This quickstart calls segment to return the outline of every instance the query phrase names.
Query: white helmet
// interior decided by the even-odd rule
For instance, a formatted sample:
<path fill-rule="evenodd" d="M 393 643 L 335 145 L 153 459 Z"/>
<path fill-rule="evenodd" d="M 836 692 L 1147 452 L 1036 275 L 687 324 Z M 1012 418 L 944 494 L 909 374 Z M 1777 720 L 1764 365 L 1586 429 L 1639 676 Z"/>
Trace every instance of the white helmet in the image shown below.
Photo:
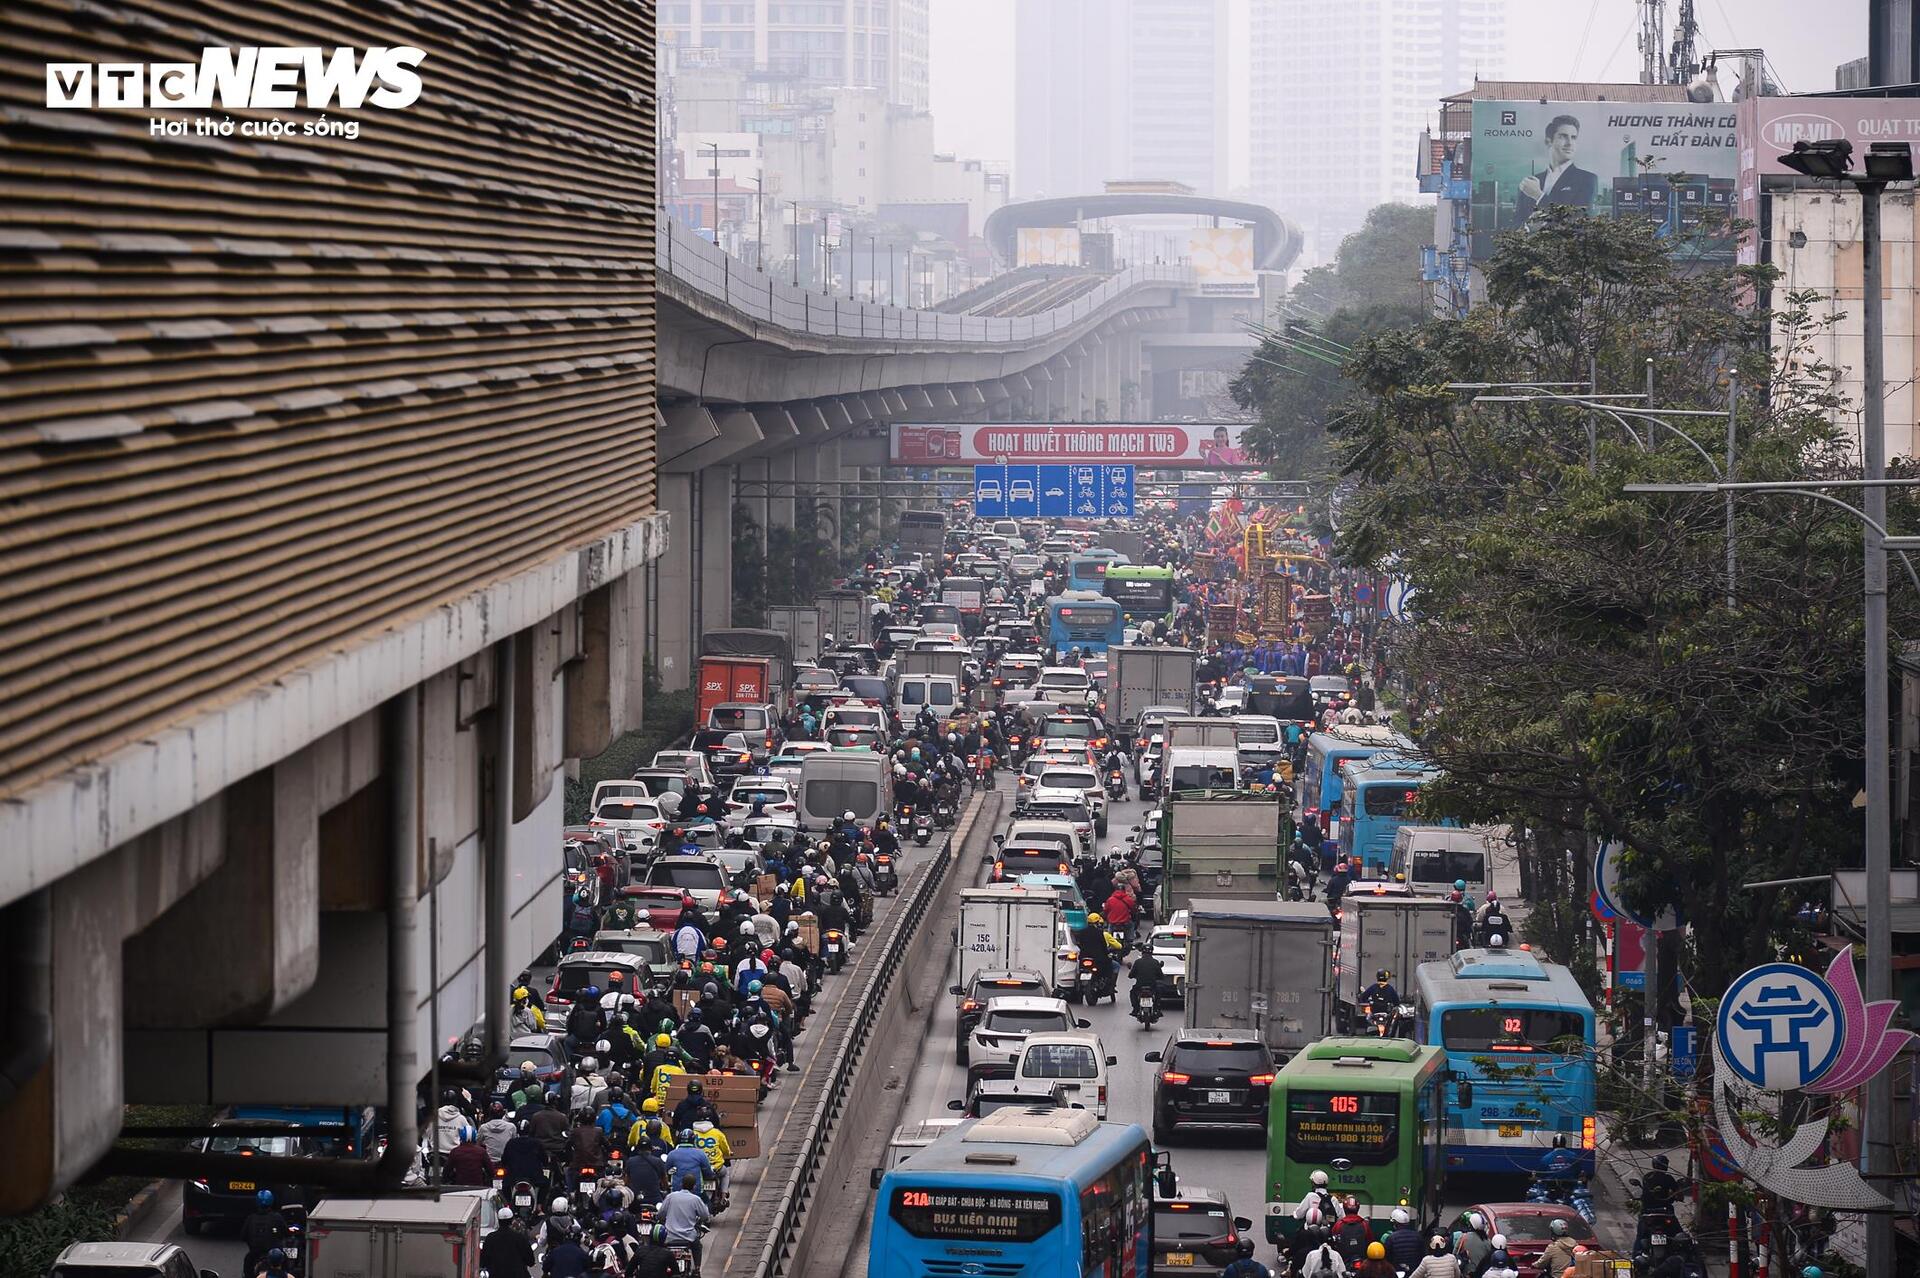
<path fill-rule="evenodd" d="M 1467 1222 L 1470 1228 L 1477 1231 L 1485 1227 L 1484 1217 L 1478 1212 L 1469 1212 L 1467 1218 Z"/>
<path fill-rule="evenodd" d="M 841 820 L 851 822 L 856 820 L 855 813 L 851 810 L 843 810 Z"/>
<path fill-rule="evenodd" d="M 597 1060 L 592 1056 L 585 1056 L 580 1063 L 581 1069 L 585 1072 L 590 1073 L 597 1069 Z M 605 1040 L 600 1040 L 596 1047 L 602 1050 L 610 1050 L 610 1044 Z"/>
<path fill-rule="evenodd" d="M 1391 1214 L 1392 1223 L 1403 1226 L 1410 1223 L 1410 1215 L 1404 1207 L 1396 1207 Z"/>
<path fill-rule="evenodd" d="M 570 1200 L 564 1196 L 556 1196 L 550 1207 L 550 1215 L 565 1215 L 570 1214 Z"/>
<path fill-rule="evenodd" d="M 1492 1247 L 1496 1250 L 1501 1250 L 1507 1247 L 1508 1241 L 1505 1235 L 1496 1233 L 1489 1240 Z"/>
<path fill-rule="evenodd" d="M 499 1225 L 504 1227 L 513 1220 L 513 1213 L 511 1209 L 502 1207 L 497 1213 L 496 1220 Z"/>
<path fill-rule="evenodd" d="M 1489 936 L 1488 948 L 1503 948 L 1505 945 L 1505 937 L 1501 934 L 1496 933 Z"/>
<path fill-rule="evenodd" d="M 1318 1228 L 1323 1222 L 1322 1214 L 1318 1208 L 1312 1208 L 1307 1211 L 1303 1224 L 1309 1228 Z"/>
<path fill-rule="evenodd" d="M 1329 1179 L 1327 1173 L 1323 1170 L 1316 1170 L 1310 1174 L 1310 1182 L 1316 1187 L 1325 1187 L 1328 1183 Z"/>

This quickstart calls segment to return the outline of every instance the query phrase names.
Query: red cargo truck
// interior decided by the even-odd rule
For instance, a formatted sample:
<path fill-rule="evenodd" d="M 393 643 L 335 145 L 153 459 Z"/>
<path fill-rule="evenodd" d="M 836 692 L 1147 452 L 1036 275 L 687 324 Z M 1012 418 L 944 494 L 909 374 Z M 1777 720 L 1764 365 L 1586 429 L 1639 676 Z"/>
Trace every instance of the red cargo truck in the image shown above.
<path fill-rule="evenodd" d="M 768 657 L 731 656 L 708 656 L 700 657 L 696 725 L 705 725 L 711 708 L 722 703 L 735 702 L 757 705 L 773 703 L 772 672 L 775 658 Z"/>

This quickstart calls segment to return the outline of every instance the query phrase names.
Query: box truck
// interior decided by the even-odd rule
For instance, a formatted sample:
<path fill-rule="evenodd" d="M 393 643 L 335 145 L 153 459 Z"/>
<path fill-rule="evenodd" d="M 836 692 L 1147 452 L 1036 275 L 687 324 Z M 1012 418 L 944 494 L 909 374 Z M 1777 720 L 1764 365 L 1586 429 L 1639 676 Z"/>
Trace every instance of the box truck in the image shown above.
<path fill-rule="evenodd" d="M 772 658 L 764 656 L 702 656 L 699 662 L 696 725 L 707 724 L 709 712 L 716 706 L 725 703 L 740 703 L 754 705 L 774 704 L 773 685 L 775 664 Z"/>
<path fill-rule="evenodd" d="M 1256 1034 L 1273 1050 L 1278 1065 L 1330 1031 L 1329 951 L 1332 941 L 1332 920 L 1325 907 L 1311 903 L 1202 897 L 1192 900 L 1187 943 L 1186 1026 L 1190 1028 L 1223 1028 Z"/>
<path fill-rule="evenodd" d="M 1189 714 L 1193 710 L 1198 653 L 1190 648 L 1124 645 L 1110 648 L 1106 719 L 1119 738 L 1131 748 L 1142 711 L 1149 707 L 1178 707 Z"/>
<path fill-rule="evenodd" d="M 1194 897 L 1273 901 L 1283 882 L 1280 805 L 1271 799 L 1232 791 L 1188 794 L 1170 799 L 1162 807 L 1161 825 L 1164 871 L 1161 887 L 1161 918 L 1188 906 Z"/>
<path fill-rule="evenodd" d="M 477 1278 L 486 1193 L 450 1193 L 436 1200 L 423 1198 L 378 1199 L 337 1197 L 324 1198 L 309 1211 L 307 1278 L 405 1278 L 430 1273 L 450 1278 Z"/>
<path fill-rule="evenodd" d="M 787 637 L 793 660 L 797 663 L 810 664 L 817 660 L 822 649 L 821 639 L 822 633 L 839 633 L 823 627 L 821 610 L 817 606 L 805 605 L 771 605 L 767 608 L 769 628 Z"/>
<path fill-rule="evenodd" d="M 1415 895 L 1400 884 L 1357 882 L 1341 899 L 1341 912 L 1334 963 L 1336 1017 L 1343 1032 L 1363 1032 L 1367 1021 L 1358 1004 L 1379 970 L 1387 970 L 1406 1003 L 1411 1001 L 1411 976 L 1421 963 L 1444 959 L 1453 953 L 1454 923 L 1457 907 L 1444 897 Z"/>
<path fill-rule="evenodd" d="M 822 634 L 831 634 L 839 645 L 873 643 L 872 624 L 873 597 L 857 590 L 845 589 L 824 592 L 816 597 L 815 604 L 820 613 Z"/>
<path fill-rule="evenodd" d="M 958 984 L 964 988 L 983 970 L 1036 973 L 1051 984 L 1054 978 L 1054 953 L 1057 946 L 1061 901 L 1056 892 L 1029 889 L 1015 883 L 963 889 L 960 896 L 957 954 Z"/>

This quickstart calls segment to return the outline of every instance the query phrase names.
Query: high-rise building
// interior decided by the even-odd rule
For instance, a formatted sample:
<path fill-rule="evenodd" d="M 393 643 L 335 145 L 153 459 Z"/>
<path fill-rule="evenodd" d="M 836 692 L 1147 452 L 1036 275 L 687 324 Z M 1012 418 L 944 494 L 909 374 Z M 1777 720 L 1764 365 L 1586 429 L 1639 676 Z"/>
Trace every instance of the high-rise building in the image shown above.
<path fill-rule="evenodd" d="M 929 104 L 928 67 L 929 0 L 663 0 L 659 5 L 659 39 L 663 48 L 678 48 L 678 60 L 691 64 L 699 62 L 757 74 L 804 89 L 852 87 L 881 89 L 889 103 L 924 112 Z"/>
<path fill-rule="evenodd" d="M 1378 204 L 1421 199 L 1408 147 L 1426 125 L 1436 98 L 1504 73 L 1507 0 L 1251 0 L 1249 171 L 1257 195 L 1304 228 L 1310 260 L 1330 261 L 1344 236 L 1359 228 L 1369 210 Z"/>
<path fill-rule="evenodd" d="M 1206 194 L 1224 194 L 1227 184 L 1227 7 L 1212 0 L 1026 0 L 1015 8 L 1015 190 L 1021 198 L 1097 193 L 1109 179 L 1176 180 Z"/>

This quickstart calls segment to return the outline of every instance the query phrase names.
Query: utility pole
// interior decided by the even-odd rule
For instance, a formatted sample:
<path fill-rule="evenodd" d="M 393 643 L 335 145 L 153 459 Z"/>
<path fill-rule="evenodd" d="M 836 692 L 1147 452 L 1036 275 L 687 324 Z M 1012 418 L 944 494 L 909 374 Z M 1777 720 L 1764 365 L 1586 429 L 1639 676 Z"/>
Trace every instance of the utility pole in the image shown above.
<path fill-rule="evenodd" d="M 713 166 L 711 171 L 713 204 L 712 225 L 713 244 L 718 248 L 720 244 L 720 145 L 716 143 L 708 144 L 713 153 Z"/>
<path fill-rule="evenodd" d="M 756 186 L 755 210 L 756 214 L 756 254 L 755 267 L 765 270 L 764 205 L 764 176 L 755 176 Z"/>
<path fill-rule="evenodd" d="M 1636 45 L 1643 56 L 1640 83 L 1651 85 L 1668 83 L 1664 34 L 1664 12 L 1665 0 L 1638 0 L 1641 20 L 1641 28 Z"/>

